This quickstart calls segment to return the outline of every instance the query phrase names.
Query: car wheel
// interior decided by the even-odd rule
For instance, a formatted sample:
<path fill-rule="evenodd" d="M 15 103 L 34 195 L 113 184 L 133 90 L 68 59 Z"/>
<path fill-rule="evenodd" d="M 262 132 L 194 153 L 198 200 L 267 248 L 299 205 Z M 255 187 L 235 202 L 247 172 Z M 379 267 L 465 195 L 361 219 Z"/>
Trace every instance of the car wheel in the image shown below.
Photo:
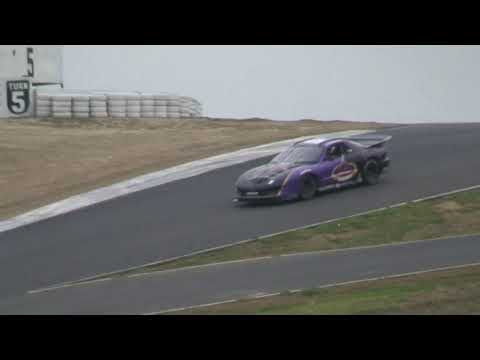
<path fill-rule="evenodd" d="M 317 185 L 315 180 L 312 176 L 308 175 L 303 177 L 302 177 L 300 181 L 301 181 L 300 185 L 299 198 L 302 200 L 307 200 L 312 198 L 316 195 Z"/>
<path fill-rule="evenodd" d="M 380 174 L 380 169 L 379 165 L 377 161 L 373 159 L 367 161 L 363 168 L 362 176 L 363 178 L 364 183 L 368 185 L 374 185 L 378 183 Z"/>

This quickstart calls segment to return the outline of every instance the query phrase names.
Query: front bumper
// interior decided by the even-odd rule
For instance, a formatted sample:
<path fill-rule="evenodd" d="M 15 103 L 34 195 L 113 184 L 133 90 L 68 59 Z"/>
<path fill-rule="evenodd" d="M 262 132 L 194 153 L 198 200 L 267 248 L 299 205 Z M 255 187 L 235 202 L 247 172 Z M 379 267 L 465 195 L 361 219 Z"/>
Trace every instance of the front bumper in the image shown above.
<path fill-rule="evenodd" d="M 282 198 L 280 190 L 276 190 L 278 191 L 268 192 L 238 192 L 236 197 L 233 199 L 236 201 L 252 201 L 273 200 L 279 200 Z"/>
<path fill-rule="evenodd" d="M 240 201 L 251 201 L 274 200 L 282 200 L 282 188 L 272 188 L 270 189 L 263 189 L 258 191 L 250 189 L 247 190 L 243 189 L 237 189 L 237 195 L 233 200 Z"/>
<path fill-rule="evenodd" d="M 233 201 L 241 201 L 245 202 L 250 201 L 266 201 L 271 200 L 269 201 L 276 200 L 282 200 L 282 197 L 279 195 L 263 195 L 265 196 L 259 195 L 250 195 L 246 196 L 236 196 Z"/>

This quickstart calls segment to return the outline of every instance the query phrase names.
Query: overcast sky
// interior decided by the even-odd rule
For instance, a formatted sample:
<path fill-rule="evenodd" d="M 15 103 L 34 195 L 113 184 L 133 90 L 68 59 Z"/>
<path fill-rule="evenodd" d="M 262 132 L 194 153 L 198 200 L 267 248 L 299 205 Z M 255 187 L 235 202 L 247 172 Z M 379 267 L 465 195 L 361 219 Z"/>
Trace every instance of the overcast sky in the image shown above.
<path fill-rule="evenodd" d="M 256 46 L 64 46 L 64 81 L 67 88 L 157 92 L 170 92 L 195 97 L 203 103 L 205 115 L 211 117 L 241 118 L 258 117 L 280 120 L 295 120 L 307 118 L 322 120 L 349 120 L 399 122 L 447 122 L 480 121 L 480 46 Z"/>

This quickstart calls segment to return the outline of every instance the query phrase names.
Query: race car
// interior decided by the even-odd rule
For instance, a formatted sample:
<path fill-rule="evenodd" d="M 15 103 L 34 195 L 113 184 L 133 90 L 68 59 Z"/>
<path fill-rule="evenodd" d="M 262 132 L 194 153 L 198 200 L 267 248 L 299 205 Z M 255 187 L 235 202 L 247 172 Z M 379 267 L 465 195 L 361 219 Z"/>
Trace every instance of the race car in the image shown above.
<path fill-rule="evenodd" d="M 311 199 L 319 192 L 331 189 L 336 189 L 351 185 L 362 183 L 370 185 L 377 184 L 380 176 L 390 163 L 385 144 L 392 138 L 387 135 L 369 136 L 331 139 L 313 138 L 297 142 L 273 158 L 269 163 L 252 169 L 242 174 L 238 179 L 235 185 L 237 194 L 233 201 L 289 200 L 304 200 Z"/>

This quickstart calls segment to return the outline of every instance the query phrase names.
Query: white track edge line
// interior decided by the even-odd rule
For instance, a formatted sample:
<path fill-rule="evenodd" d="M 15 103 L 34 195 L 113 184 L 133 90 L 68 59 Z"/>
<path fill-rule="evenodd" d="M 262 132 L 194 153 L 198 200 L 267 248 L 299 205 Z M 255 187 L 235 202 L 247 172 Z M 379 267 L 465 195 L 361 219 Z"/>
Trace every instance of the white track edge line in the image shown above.
<path fill-rule="evenodd" d="M 196 305 L 178 308 L 174 308 L 162 311 L 141 314 L 147 316 L 161 314 L 171 312 L 187 310 L 195 308 L 199 308 L 217 305 L 228 303 L 231 303 L 239 300 L 235 299 L 232 299 L 228 300 L 197 305 Z"/>
<path fill-rule="evenodd" d="M 292 253 L 268 256 L 249 258 L 227 261 L 190 266 L 148 272 L 129 275 L 125 278 L 132 278 L 153 276 L 161 274 L 183 271 L 189 271 L 194 269 L 219 266 L 230 265 L 236 263 L 254 262 L 264 260 L 279 258 L 298 256 L 313 256 L 325 254 L 329 254 L 343 252 L 352 252 L 371 249 L 380 248 L 407 246 L 413 244 L 431 242 L 452 239 L 476 236 L 480 236 L 480 233 L 469 233 L 471 234 L 453 235 L 426 239 L 414 240 L 402 242 L 396 242 L 387 244 L 367 245 L 354 247 L 325 250 L 311 251 Z M 92 280 L 77 282 L 33 290 L 28 291 L 28 294 L 31 294 L 75 286 L 87 285 L 98 282 L 110 280 L 114 278 L 101 278 Z"/>
<path fill-rule="evenodd" d="M 188 266 L 177 268 L 162 270 L 148 272 L 129 275 L 128 274 L 127 278 L 133 278 L 137 277 L 153 275 L 157 274 L 161 272 L 162 274 L 166 273 L 175 272 L 180 270 L 184 270 L 186 269 L 191 270 L 199 268 L 203 268 L 217 265 L 222 264 L 222 265 L 229 264 L 249 262 L 253 262 L 257 261 L 270 259 L 275 256 L 261 256 L 263 257 L 247 258 L 241 259 L 222 262 L 210 263 L 198 265 Z"/>
<path fill-rule="evenodd" d="M 187 271 L 198 268 L 220 266 L 229 265 L 236 263 L 252 262 L 277 258 L 298 256 L 313 255 L 311 256 L 343 252 L 352 252 L 377 248 L 398 247 L 412 245 L 410 244 L 424 243 L 436 241 L 444 241 L 450 239 L 463 238 L 465 237 L 480 236 L 480 233 L 473 233 L 457 235 L 452 235 L 427 239 L 414 240 L 402 242 L 396 242 L 385 244 L 368 245 L 335 249 L 301 252 L 258 257 L 241 259 L 237 260 L 215 262 L 206 264 L 182 267 L 171 269 L 161 270 L 128 275 L 127 278 L 140 277 L 163 274 L 172 272 Z"/>
<path fill-rule="evenodd" d="M 37 289 L 35 290 L 31 290 L 26 293 L 31 294 L 32 294 L 50 291 L 64 288 L 77 286 L 93 284 L 94 283 L 103 282 L 112 280 L 112 278 L 100 278 L 102 279 L 98 279 L 89 281 L 77 282 L 69 284 L 55 286 Z"/>
<path fill-rule="evenodd" d="M 457 189 L 449 192 L 442 193 L 405 202 L 394 204 L 383 208 L 379 208 L 343 217 L 331 219 L 316 223 L 290 229 L 275 233 L 264 235 L 257 237 L 219 246 L 201 250 L 175 257 L 143 264 L 138 266 L 131 267 L 110 272 L 97 274 L 96 275 L 68 282 L 57 284 L 60 285 L 66 285 L 74 283 L 83 282 L 105 276 L 117 274 L 156 265 L 160 265 L 164 263 L 171 262 L 188 257 L 202 254 L 251 242 L 258 240 L 269 238 L 274 236 L 281 235 L 299 230 L 303 230 L 334 222 L 345 220 L 378 212 L 382 209 L 386 210 L 426 200 L 432 200 L 457 193 L 464 192 L 480 188 L 480 185 L 476 185 L 470 187 Z M 346 248 L 344 249 L 337 249 L 335 250 L 355 249 L 353 248 Z M 478 234 L 469 234 L 466 236 L 474 236 Z M 428 239 L 426 240 L 414 240 L 417 241 L 427 241 L 432 239 Z M 322 250 L 325 251 L 334 251 L 332 250 Z M 460 237 L 458 236 L 449 236 L 452 237 Z M 385 244 L 391 246 L 392 244 Z"/>
<path fill-rule="evenodd" d="M 267 294 L 264 296 L 249 298 L 250 297 L 245 297 L 212 303 L 197 305 L 181 308 L 175 308 L 144 314 L 142 315 L 156 315 L 165 313 L 206 307 L 228 303 L 238 302 L 244 300 L 256 300 L 264 297 L 277 296 L 283 293 L 297 293 L 309 290 L 315 290 L 348 285 L 366 282 L 390 279 L 395 278 L 404 277 L 439 271 L 451 270 L 470 267 L 479 266 L 480 262 L 479 262 L 465 264 L 448 266 L 412 272 L 383 276 L 350 281 L 323 285 L 310 288 L 290 290 L 275 293 Z"/>

